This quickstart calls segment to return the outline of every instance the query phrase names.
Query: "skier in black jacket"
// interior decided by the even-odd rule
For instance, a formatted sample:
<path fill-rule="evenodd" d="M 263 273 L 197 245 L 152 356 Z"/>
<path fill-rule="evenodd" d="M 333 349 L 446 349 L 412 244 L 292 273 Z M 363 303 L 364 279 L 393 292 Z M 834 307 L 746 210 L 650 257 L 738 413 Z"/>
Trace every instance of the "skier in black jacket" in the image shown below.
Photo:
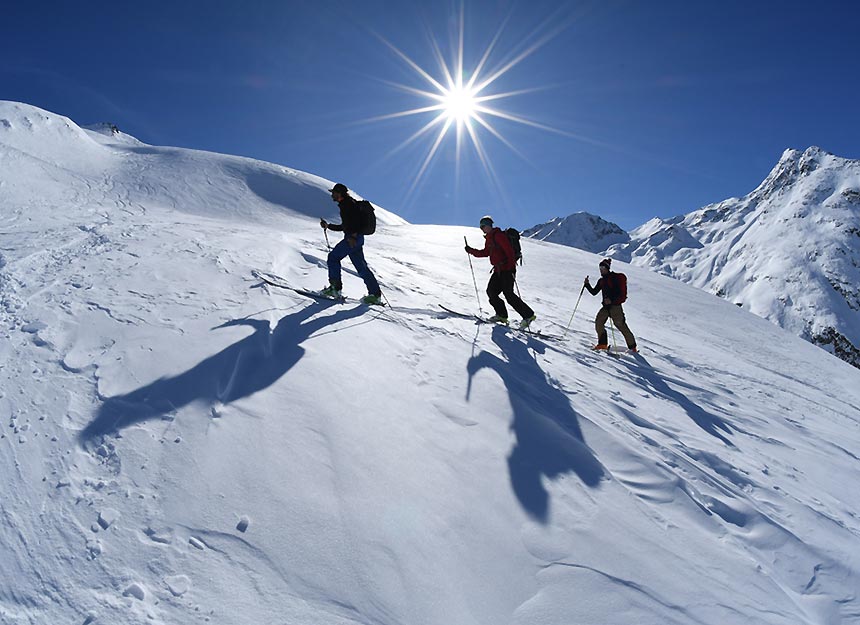
<path fill-rule="evenodd" d="M 618 274 L 610 270 L 611 259 L 607 258 L 599 263 L 601 277 L 593 288 L 587 275 L 584 282 L 585 287 L 593 296 L 602 292 L 602 307 L 598 312 L 595 319 L 595 326 L 598 337 L 597 343 L 593 348 L 597 350 L 605 350 L 609 349 L 607 333 L 605 329 L 606 322 L 610 317 L 625 338 L 629 352 L 637 352 L 636 340 L 626 323 L 625 315 L 622 306 L 624 296 L 621 285 L 621 279 Z"/>
<path fill-rule="evenodd" d="M 349 194 L 348 188 L 343 183 L 337 183 L 330 191 L 332 200 L 338 203 L 342 224 L 330 224 L 324 219 L 320 219 L 321 228 L 344 232 L 344 239 L 333 247 L 327 257 L 329 280 L 329 286 L 322 290 L 323 295 L 336 299 L 341 297 L 342 290 L 341 269 L 341 261 L 348 256 L 352 262 L 359 276 L 363 279 L 368 290 L 368 295 L 361 299 L 366 304 L 382 304 L 381 291 L 377 281 L 366 262 L 363 251 L 364 237 L 361 233 L 361 216 L 358 204 Z"/>

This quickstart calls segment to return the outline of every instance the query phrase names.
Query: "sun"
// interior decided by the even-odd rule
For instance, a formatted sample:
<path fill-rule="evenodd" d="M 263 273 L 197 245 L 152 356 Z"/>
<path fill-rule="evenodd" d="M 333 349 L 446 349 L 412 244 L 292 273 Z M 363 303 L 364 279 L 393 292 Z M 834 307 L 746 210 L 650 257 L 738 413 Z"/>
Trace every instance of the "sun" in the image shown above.
<path fill-rule="evenodd" d="M 474 119 L 479 109 L 479 102 L 477 98 L 477 93 L 471 88 L 461 84 L 457 84 L 445 90 L 442 94 L 441 101 L 443 108 L 448 120 L 461 124 Z"/>
<path fill-rule="evenodd" d="M 423 104 L 415 108 L 380 116 L 367 120 L 375 122 L 417 115 L 429 116 L 429 120 L 411 136 L 390 152 L 389 157 L 426 136 L 430 141 L 430 146 L 409 189 L 410 193 L 415 189 L 430 166 L 449 132 L 453 132 L 456 140 L 455 166 L 458 176 L 464 146 L 471 146 L 488 176 L 496 186 L 500 185 L 483 140 L 488 134 L 522 157 L 525 158 L 501 133 L 491 122 L 501 120 L 564 135 L 569 134 L 523 116 L 504 111 L 496 106 L 499 101 L 545 89 L 544 87 L 528 88 L 505 92 L 492 92 L 491 88 L 498 80 L 568 27 L 566 20 L 549 19 L 514 46 L 508 48 L 500 55 L 504 58 L 496 67 L 491 66 L 491 58 L 500 46 L 499 42 L 510 15 L 502 24 L 476 64 L 466 71 L 464 36 L 465 29 L 464 8 L 461 4 L 459 20 L 458 40 L 453 48 L 453 58 L 446 60 L 436 39 L 431 36 L 432 50 L 442 76 L 437 78 L 380 35 L 375 33 L 377 38 L 413 70 L 427 86 L 423 88 L 382 80 L 391 87 L 420 99 Z"/>

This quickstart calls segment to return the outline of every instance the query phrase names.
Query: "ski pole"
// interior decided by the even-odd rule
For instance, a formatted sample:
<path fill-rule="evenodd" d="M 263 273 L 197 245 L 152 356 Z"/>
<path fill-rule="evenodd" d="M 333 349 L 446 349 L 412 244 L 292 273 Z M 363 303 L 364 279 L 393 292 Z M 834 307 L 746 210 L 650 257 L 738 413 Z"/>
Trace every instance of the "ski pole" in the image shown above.
<path fill-rule="evenodd" d="M 573 319 L 585 289 L 585 285 L 583 284 L 578 298 L 572 314 L 563 335 L 563 339 L 565 337 L 568 331 Z"/>
<path fill-rule="evenodd" d="M 609 318 L 611 330 L 612 330 L 613 345 L 613 349 L 616 353 L 618 351 L 617 346 L 616 340 L 614 323 L 613 322 L 611 316 Z"/>
<path fill-rule="evenodd" d="M 484 315 L 480 304 L 480 298 L 478 294 L 478 290 L 475 276 L 473 266 L 471 260 L 471 255 L 466 251 L 469 262 L 470 269 L 472 276 L 476 295 L 476 299 L 478 303 L 479 312 L 481 317 Z M 468 243 L 466 236 L 464 234 L 464 241 L 467 247 Z"/>
<path fill-rule="evenodd" d="M 327 234 L 327 228 L 324 228 L 324 233 L 327 246 L 328 252 L 331 252 L 331 248 Z"/>

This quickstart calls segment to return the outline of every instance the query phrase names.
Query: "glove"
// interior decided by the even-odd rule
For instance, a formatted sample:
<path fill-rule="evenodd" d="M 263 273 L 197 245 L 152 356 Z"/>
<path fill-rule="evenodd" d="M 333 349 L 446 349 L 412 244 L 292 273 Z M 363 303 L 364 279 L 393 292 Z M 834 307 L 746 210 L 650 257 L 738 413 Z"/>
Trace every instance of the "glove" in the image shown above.
<path fill-rule="evenodd" d="M 590 283 L 589 278 L 590 277 L 586 276 L 584 281 L 584 285 L 590 286 Z"/>
<path fill-rule="evenodd" d="M 328 224 L 325 219 L 321 219 L 320 222 L 321 227 L 324 229 L 328 228 Z"/>
<path fill-rule="evenodd" d="M 470 246 L 466 245 L 465 247 L 465 251 L 471 255 L 473 247 L 472 249 Z"/>

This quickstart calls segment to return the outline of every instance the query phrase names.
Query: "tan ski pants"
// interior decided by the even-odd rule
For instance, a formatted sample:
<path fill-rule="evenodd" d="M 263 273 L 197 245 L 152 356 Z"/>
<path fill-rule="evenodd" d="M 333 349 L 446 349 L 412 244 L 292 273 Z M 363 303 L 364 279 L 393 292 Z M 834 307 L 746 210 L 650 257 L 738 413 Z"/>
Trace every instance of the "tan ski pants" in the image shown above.
<path fill-rule="evenodd" d="M 598 312 L 595 319 L 595 326 L 598 337 L 598 344 L 603 345 L 608 345 L 608 339 L 605 327 L 607 320 L 611 318 L 615 326 L 623 335 L 628 348 L 636 348 L 636 340 L 626 323 L 625 316 L 622 305 L 612 305 L 608 307 L 604 306 Z"/>

